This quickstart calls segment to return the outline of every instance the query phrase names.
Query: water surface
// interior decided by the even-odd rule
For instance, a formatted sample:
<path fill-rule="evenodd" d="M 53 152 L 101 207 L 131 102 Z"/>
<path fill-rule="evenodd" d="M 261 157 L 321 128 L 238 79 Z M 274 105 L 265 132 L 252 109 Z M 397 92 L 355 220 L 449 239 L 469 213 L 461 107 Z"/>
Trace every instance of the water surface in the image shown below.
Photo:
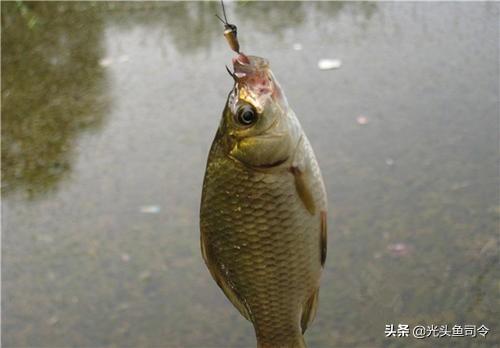
<path fill-rule="evenodd" d="M 199 250 L 198 212 L 205 161 L 232 80 L 223 68 L 232 59 L 213 13 L 220 10 L 218 2 L 119 3 L 2 3 L 2 340 L 6 347 L 255 347 L 254 331 L 225 298 L 205 269 Z M 441 3 L 243 2 L 227 4 L 230 19 L 238 25 L 243 51 L 268 58 L 316 151 L 329 195 L 329 252 L 322 283 L 318 316 L 305 337 L 311 347 L 493 347 L 500 346 L 498 240 L 500 210 L 498 190 L 499 88 L 499 6 L 495 3 Z M 486 338 L 385 338 L 384 327 L 389 324 L 483 324 L 492 329 Z M 339 70 L 320 71 L 316 63 L 322 58 L 341 59 Z"/>

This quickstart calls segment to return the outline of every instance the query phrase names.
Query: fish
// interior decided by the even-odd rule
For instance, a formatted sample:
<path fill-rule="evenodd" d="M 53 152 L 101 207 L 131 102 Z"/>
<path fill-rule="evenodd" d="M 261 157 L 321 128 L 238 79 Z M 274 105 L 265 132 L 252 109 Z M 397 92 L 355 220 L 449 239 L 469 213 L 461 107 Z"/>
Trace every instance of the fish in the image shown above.
<path fill-rule="evenodd" d="M 258 348 L 307 348 L 303 335 L 316 315 L 319 298 L 320 277 L 325 264 L 327 249 L 327 196 L 320 169 L 311 145 L 273 72 L 267 59 L 238 53 L 233 59 L 233 86 L 227 98 L 216 134 L 209 151 L 203 184 L 200 211 L 200 232 L 201 254 L 211 275 L 228 299 L 244 317 L 253 324 Z"/>

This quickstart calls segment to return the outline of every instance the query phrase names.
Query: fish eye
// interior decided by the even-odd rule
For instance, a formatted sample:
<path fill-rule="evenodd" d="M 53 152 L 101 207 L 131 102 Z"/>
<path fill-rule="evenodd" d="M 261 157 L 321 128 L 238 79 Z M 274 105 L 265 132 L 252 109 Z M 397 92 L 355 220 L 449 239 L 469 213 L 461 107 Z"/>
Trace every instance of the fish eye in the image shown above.
<path fill-rule="evenodd" d="M 257 120 L 257 114 L 252 106 L 248 105 L 243 105 L 238 109 L 236 118 L 238 123 L 244 126 L 248 126 L 254 124 Z"/>

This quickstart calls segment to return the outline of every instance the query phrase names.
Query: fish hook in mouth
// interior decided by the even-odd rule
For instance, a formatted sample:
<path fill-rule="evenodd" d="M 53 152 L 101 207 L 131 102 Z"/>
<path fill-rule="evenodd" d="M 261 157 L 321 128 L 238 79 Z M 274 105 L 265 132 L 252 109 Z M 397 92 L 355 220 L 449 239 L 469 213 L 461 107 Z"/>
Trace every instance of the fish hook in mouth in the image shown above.
<path fill-rule="evenodd" d="M 229 74 L 233 79 L 236 82 L 240 81 L 238 80 L 246 76 L 246 73 L 236 72 L 231 71 L 229 67 L 226 64 L 226 69 Z"/>
<path fill-rule="evenodd" d="M 227 71 L 232 78 L 233 78 L 235 82 L 237 82 L 237 78 L 234 72 L 233 73 L 227 65 L 225 65 Z"/>

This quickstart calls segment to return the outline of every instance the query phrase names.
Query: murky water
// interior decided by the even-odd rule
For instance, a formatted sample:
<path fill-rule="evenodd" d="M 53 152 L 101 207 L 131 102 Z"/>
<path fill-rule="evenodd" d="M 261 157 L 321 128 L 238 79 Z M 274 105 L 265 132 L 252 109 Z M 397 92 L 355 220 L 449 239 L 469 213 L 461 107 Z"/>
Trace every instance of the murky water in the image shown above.
<path fill-rule="evenodd" d="M 218 2 L 154 3 L 2 3 L 2 338 L 4 347 L 255 347 L 253 329 L 227 301 L 205 269 L 199 250 L 198 211 L 205 161 L 231 81 L 224 68 L 232 57 L 213 13 L 220 10 Z M 499 5 L 494 3 L 241 3 L 227 5 L 231 20 L 238 24 L 243 51 L 268 58 L 314 147 L 324 175 L 330 202 L 329 254 L 321 288 L 319 313 L 305 338 L 311 347 L 493 347 L 500 346 L 498 240 L 500 210 L 498 190 L 499 88 Z M 417 325 L 485 324 L 491 330 L 486 338 L 385 338 L 386 323 Z M 339 70 L 321 71 L 316 65 L 320 58 L 342 59 Z"/>

